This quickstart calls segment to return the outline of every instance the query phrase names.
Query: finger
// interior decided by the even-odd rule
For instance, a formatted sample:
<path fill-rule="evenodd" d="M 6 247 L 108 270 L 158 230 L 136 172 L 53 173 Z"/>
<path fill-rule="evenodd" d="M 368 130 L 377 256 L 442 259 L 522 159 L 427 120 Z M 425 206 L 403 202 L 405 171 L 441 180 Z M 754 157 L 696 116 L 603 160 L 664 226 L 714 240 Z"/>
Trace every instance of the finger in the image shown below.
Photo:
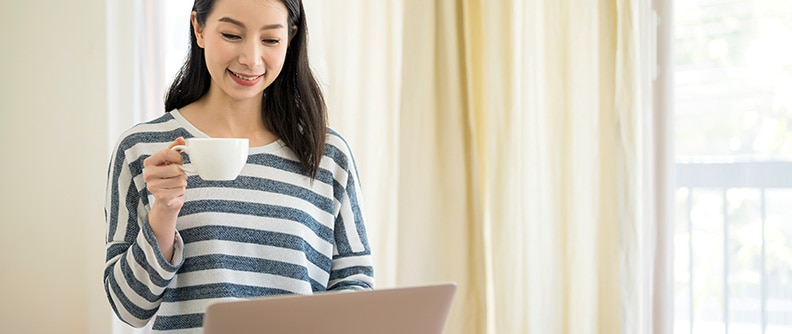
<path fill-rule="evenodd" d="M 183 165 L 179 162 L 174 160 L 179 160 L 175 157 L 169 157 L 163 159 L 164 163 L 159 165 L 152 165 L 146 166 L 146 162 L 144 160 L 144 171 L 148 171 L 148 175 L 157 178 L 161 179 L 165 179 L 177 177 L 182 177 L 186 178 L 186 174 L 183 169 Z M 152 162 L 153 161 L 158 158 L 152 158 Z M 178 152 L 171 152 L 174 153 L 178 155 Z"/>
<path fill-rule="evenodd" d="M 169 178 L 164 178 L 160 179 L 161 181 L 160 188 L 165 190 L 172 191 L 170 190 L 184 191 L 187 186 L 187 181 L 186 176 L 180 175 L 180 176 Z"/>
<path fill-rule="evenodd" d="M 184 183 L 186 184 L 186 175 L 180 167 L 182 165 L 173 164 L 169 165 L 144 167 L 144 182 L 151 184 L 160 180 L 180 179 Z"/>
<path fill-rule="evenodd" d="M 168 148 L 169 150 L 176 146 L 177 145 L 184 145 L 185 143 L 185 139 L 182 137 L 178 137 L 177 139 L 172 142 L 171 143 Z"/>
<path fill-rule="evenodd" d="M 185 145 L 186 143 L 185 139 L 182 137 L 178 137 L 177 139 L 172 142 L 169 146 L 167 150 L 169 157 L 176 159 L 175 163 L 179 164 L 183 164 L 183 157 L 181 153 L 176 151 L 173 151 L 172 148 L 178 145 Z"/>
<path fill-rule="evenodd" d="M 156 166 L 163 166 L 175 163 L 180 163 L 181 156 L 178 152 L 167 150 L 156 152 L 156 153 L 148 157 L 144 160 L 144 168 L 148 168 Z"/>
<path fill-rule="evenodd" d="M 170 190 L 171 189 L 185 189 L 187 184 L 186 175 L 182 176 L 182 175 L 171 177 L 164 176 L 160 177 L 159 175 L 153 175 L 146 183 L 153 187 L 160 189 Z"/>
<path fill-rule="evenodd" d="M 144 160 L 144 167 L 156 166 L 160 166 L 172 164 L 183 164 L 183 158 L 180 152 L 174 151 L 169 148 L 155 153 Z M 171 147 L 178 145 L 179 140 L 178 139 L 172 143 L 171 142 Z"/>

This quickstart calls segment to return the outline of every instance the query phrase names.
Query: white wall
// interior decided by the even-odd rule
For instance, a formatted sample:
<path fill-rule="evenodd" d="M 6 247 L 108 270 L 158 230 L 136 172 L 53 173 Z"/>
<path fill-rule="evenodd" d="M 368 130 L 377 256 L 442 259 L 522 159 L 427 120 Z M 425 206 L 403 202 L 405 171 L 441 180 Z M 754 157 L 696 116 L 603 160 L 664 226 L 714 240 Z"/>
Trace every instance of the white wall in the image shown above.
<path fill-rule="evenodd" d="M 104 231 L 103 205 L 105 179 L 108 157 L 105 18 L 104 0 L 83 0 L 61 1 L 0 1 L 0 333 L 110 333 L 110 317 L 101 282 L 104 257 L 103 239 Z"/>

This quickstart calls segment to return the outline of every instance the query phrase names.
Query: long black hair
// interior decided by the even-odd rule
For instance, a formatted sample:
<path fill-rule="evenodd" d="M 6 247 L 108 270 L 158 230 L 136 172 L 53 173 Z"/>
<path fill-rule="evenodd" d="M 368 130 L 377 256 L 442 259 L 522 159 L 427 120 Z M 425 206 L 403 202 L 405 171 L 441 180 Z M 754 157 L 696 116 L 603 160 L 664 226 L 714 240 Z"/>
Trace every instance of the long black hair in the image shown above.
<path fill-rule="evenodd" d="M 324 150 L 327 131 L 327 114 L 325 101 L 318 83 L 309 66 L 307 47 L 307 26 L 302 0 L 281 0 L 288 10 L 289 20 L 290 40 L 284 64 L 278 77 L 265 89 L 262 101 L 262 115 L 266 126 L 284 141 L 286 145 L 292 149 L 299 159 L 301 172 L 312 177 L 316 177 Z M 176 76 L 165 98 L 165 112 L 183 107 L 203 97 L 209 90 L 211 83 L 211 77 L 207 68 L 203 49 L 198 46 L 195 32 L 190 24 L 190 48 L 186 61 Z M 196 14 L 197 23 L 202 26 L 206 24 L 206 18 L 213 10 L 214 0 L 195 0 L 193 10 Z M 297 31 L 291 30 L 296 26 Z"/>

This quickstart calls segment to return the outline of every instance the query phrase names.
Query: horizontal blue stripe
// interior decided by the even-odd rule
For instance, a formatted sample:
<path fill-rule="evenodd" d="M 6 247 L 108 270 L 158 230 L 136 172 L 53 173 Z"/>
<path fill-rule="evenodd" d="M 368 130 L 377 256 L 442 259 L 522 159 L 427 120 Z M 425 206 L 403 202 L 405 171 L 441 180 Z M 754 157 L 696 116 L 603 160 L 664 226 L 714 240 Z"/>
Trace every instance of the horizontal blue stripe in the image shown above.
<path fill-rule="evenodd" d="M 347 290 L 360 289 L 367 289 L 365 290 L 373 289 L 373 287 L 364 282 L 358 281 L 341 281 L 328 288 L 331 291 Z"/>
<path fill-rule="evenodd" d="M 317 221 L 314 217 L 303 211 L 294 208 L 272 205 L 248 202 L 244 202 L 223 200 L 198 200 L 185 202 L 178 216 L 185 216 L 202 213 L 223 213 L 244 215 L 293 221 L 301 224 L 307 227 L 311 230 L 320 238 L 328 242 L 332 242 L 333 238 L 333 230 Z"/>
<path fill-rule="evenodd" d="M 257 230 L 243 228 L 223 226 L 210 225 L 181 230 L 179 231 L 186 248 L 190 243 L 209 240 L 222 240 L 233 241 L 243 243 L 263 245 L 295 250 L 302 252 L 310 262 L 329 273 L 331 264 L 331 259 L 315 249 L 309 244 L 302 237 L 278 232 Z"/>
<path fill-rule="evenodd" d="M 370 266 L 353 266 L 348 268 L 333 270 L 330 274 L 330 281 L 342 279 L 356 275 L 360 275 L 361 274 L 366 276 L 373 277 L 373 268 Z"/>
<path fill-rule="evenodd" d="M 305 177 L 301 171 L 299 161 L 291 160 L 281 156 L 269 153 L 263 153 L 259 154 L 253 154 L 249 156 L 248 163 L 251 164 L 265 166 L 296 174 L 300 177 Z M 333 181 L 333 175 L 330 171 L 320 168 L 317 177 L 310 182 L 318 182 L 326 184 L 331 184 Z"/>
<path fill-rule="evenodd" d="M 248 163 L 251 164 L 265 166 L 270 167 L 288 172 L 297 174 L 302 175 L 300 172 L 300 166 L 299 161 L 287 159 L 287 158 L 269 153 L 260 153 L 256 154 L 251 154 L 248 158 Z"/>
<path fill-rule="evenodd" d="M 236 179 L 232 181 L 210 181 L 204 180 L 197 176 L 190 176 L 188 180 L 188 189 L 213 188 L 224 188 L 243 189 L 274 193 L 297 198 L 303 200 L 332 215 L 334 212 L 334 204 L 333 199 L 321 195 L 309 189 L 285 182 L 265 178 L 245 176 L 240 176 Z M 268 196 L 268 194 L 261 194 L 262 198 Z M 305 186 L 311 186 L 307 182 Z"/>
<path fill-rule="evenodd" d="M 303 281 L 307 281 L 310 277 L 306 267 L 289 263 L 274 260 L 221 254 L 212 254 L 208 255 L 187 258 L 181 268 L 180 273 L 185 273 L 205 270 L 218 269 L 222 269 L 269 274 L 286 277 Z"/>
<path fill-rule="evenodd" d="M 200 285 L 167 289 L 163 297 L 163 302 L 169 302 L 167 303 L 214 298 L 248 298 L 289 294 L 293 293 L 285 290 L 265 287 L 242 285 L 227 283 L 215 283 L 213 284 Z"/>
<path fill-rule="evenodd" d="M 180 137 L 187 139 L 191 138 L 194 136 L 184 128 L 178 128 L 164 129 L 160 131 L 140 132 L 128 134 L 119 144 L 119 153 L 121 154 L 121 158 L 116 160 L 116 162 L 122 161 L 124 152 L 138 144 L 148 144 L 157 143 L 168 144 Z"/>
<path fill-rule="evenodd" d="M 157 316 L 152 327 L 153 330 L 164 331 L 169 330 L 184 329 L 197 328 L 202 327 L 204 314 L 190 314 L 171 316 Z"/>

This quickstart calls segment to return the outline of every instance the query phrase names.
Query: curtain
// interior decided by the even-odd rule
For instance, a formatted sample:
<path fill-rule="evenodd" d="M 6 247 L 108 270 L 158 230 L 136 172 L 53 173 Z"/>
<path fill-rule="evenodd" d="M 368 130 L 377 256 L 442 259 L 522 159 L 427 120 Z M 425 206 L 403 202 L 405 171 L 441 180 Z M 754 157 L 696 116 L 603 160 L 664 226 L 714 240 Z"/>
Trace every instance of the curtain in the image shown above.
<path fill-rule="evenodd" d="M 651 155 L 653 137 L 647 125 L 651 111 L 651 78 L 649 28 L 644 20 L 650 12 L 648 0 L 553 0 L 505 1 L 461 0 L 339 1 L 306 1 L 321 19 L 312 21 L 312 41 L 330 103 L 331 123 L 350 139 L 361 168 L 379 287 L 456 280 L 459 287 L 446 333 L 651 333 L 654 222 L 651 217 Z"/>
<path fill-rule="evenodd" d="M 165 89 L 169 83 L 164 74 L 167 44 L 161 34 L 168 24 L 164 19 L 165 9 L 164 3 L 153 0 L 107 0 L 106 4 L 107 50 L 108 138 L 107 147 L 110 152 L 121 134 L 135 124 L 152 119 L 162 114 Z M 133 329 L 119 320 L 108 307 L 108 315 L 111 319 L 112 334 L 137 334 L 150 333 L 150 325 L 141 329 Z M 185 13 L 184 20 L 188 20 L 189 16 Z M 181 50 L 181 58 L 186 54 Z"/>
<path fill-rule="evenodd" d="M 619 252 L 620 221 L 617 198 L 630 186 L 619 183 L 618 159 L 620 118 L 614 105 L 615 21 L 615 3 L 608 1 L 542 1 L 493 4 L 469 0 L 466 13 L 471 26 L 468 41 L 471 110 L 480 174 L 484 235 L 489 235 L 485 252 L 489 270 L 487 315 L 488 333 L 616 333 L 622 331 Z"/>
<path fill-rule="evenodd" d="M 370 243 L 376 245 L 373 249 L 377 283 L 379 287 L 395 286 L 397 282 L 396 242 L 398 238 L 397 203 L 400 164 L 393 163 L 399 158 L 399 109 L 401 104 L 402 28 L 403 3 L 398 1 L 339 0 L 335 1 L 305 0 L 304 4 L 308 21 L 309 53 L 311 64 L 322 86 L 329 109 L 329 122 L 331 127 L 339 131 L 351 145 L 364 185 L 367 200 L 363 204 L 366 213 Z"/>

